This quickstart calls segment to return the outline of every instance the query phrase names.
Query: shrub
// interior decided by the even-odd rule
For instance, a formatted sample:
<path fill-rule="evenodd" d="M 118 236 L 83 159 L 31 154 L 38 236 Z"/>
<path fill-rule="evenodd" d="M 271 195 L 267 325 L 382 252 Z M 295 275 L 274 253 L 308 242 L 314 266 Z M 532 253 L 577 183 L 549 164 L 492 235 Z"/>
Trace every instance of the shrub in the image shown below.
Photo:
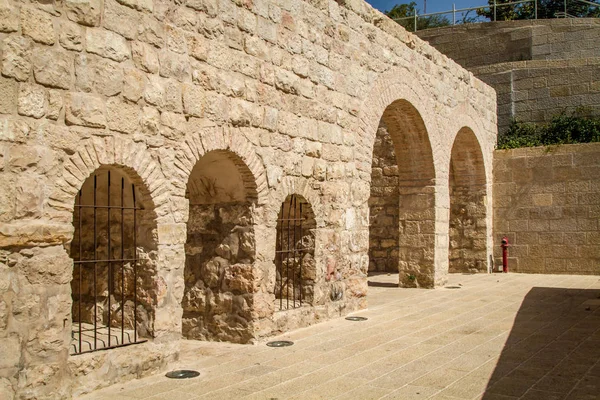
<path fill-rule="evenodd" d="M 572 113 L 562 112 L 561 114 L 554 116 L 549 124 L 537 124 L 520 122 L 513 120 L 505 134 L 498 137 L 497 149 L 509 149 L 523 147 L 544 146 L 562 144 L 600 142 L 600 117 L 594 117 L 589 115 L 589 111 L 584 108 L 579 108 Z"/>

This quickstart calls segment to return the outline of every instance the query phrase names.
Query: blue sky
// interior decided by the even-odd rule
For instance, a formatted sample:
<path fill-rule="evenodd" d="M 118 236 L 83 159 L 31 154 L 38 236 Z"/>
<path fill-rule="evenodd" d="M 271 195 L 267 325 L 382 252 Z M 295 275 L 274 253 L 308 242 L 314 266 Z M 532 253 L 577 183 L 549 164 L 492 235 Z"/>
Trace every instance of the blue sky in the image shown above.
<path fill-rule="evenodd" d="M 427 0 L 427 12 L 447 11 L 452 9 L 452 4 L 454 3 L 457 9 L 462 8 L 480 6 L 488 4 L 487 0 Z M 412 0 L 365 0 L 374 7 L 382 11 L 389 10 L 396 4 L 408 3 Z M 422 13 L 424 9 L 424 0 L 414 0 L 417 4 L 417 7 Z"/>

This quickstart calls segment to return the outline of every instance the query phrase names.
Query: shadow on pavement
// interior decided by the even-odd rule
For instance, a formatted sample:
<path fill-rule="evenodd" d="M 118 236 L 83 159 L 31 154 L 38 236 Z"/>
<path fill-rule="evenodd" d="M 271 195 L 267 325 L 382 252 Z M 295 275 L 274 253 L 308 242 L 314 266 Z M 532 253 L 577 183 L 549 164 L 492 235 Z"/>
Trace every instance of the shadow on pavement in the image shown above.
<path fill-rule="evenodd" d="M 586 289 L 572 289 L 535 287 L 527 294 L 518 312 L 512 329 L 482 398 L 484 400 L 516 399 L 527 400 L 600 400 L 600 290 Z"/>

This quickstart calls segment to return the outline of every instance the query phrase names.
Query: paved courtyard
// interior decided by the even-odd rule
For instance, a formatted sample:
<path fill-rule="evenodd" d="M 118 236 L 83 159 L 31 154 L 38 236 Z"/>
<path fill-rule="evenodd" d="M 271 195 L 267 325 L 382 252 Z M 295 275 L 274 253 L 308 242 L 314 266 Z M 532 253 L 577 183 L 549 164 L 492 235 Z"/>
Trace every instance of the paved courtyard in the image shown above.
<path fill-rule="evenodd" d="M 369 278 L 369 309 L 354 315 L 368 317 L 368 321 L 352 322 L 341 318 L 291 332 L 272 339 L 293 340 L 295 345 L 285 348 L 269 348 L 265 342 L 253 345 L 183 341 L 180 361 L 170 369 L 196 369 L 202 374 L 197 378 L 185 380 L 170 380 L 162 374 L 106 388 L 81 398 L 89 400 L 186 399 L 416 399 L 552 400 L 600 399 L 600 276 L 586 276 L 499 274 L 482 275 L 451 275 L 448 287 L 433 290 L 401 289 L 393 286 L 398 276 L 378 275 Z"/>

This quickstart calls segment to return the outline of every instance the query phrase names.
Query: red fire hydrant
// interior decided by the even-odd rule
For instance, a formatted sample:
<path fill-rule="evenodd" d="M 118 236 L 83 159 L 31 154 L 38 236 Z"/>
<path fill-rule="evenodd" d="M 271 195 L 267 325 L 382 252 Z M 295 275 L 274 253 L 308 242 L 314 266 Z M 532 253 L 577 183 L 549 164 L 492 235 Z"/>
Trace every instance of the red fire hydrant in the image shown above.
<path fill-rule="evenodd" d="M 508 238 L 504 236 L 501 241 L 502 253 L 503 269 L 503 273 L 508 273 L 508 249 L 509 245 Z"/>

